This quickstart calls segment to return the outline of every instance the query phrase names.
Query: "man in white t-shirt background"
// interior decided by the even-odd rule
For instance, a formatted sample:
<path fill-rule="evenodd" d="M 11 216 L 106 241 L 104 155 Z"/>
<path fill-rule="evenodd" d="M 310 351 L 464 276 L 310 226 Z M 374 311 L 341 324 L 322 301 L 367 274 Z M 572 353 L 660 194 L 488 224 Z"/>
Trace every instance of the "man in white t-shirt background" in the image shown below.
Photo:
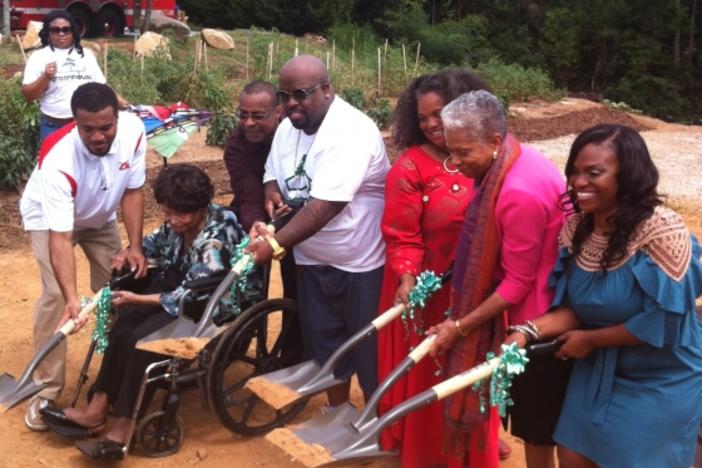
<path fill-rule="evenodd" d="M 33 329 L 35 348 L 39 350 L 65 321 L 76 318 L 80 310 L 73 246 L 79 244 L 89 260 L 91 277 L 91 288 L 96 291 L 106 284 L 111 272 L 111 257 L 120 251 L 121 245 L 116 220 L 116 207 L 120 205 L 130 245 L 124 255 L 132 268 L 137 270 L 137 277 L 146 273 L 146 261 L 141 249 L 142 241 L 146 138 L 143 124 L 139 118 L 126 112 L 118 112 L 117 96 L 108 85 L 93 82 L 81 85 L 73 94 L 71 105 L 75 123 L 63 127 L 47 137 L 40 152 L 38 162 L 26 186 L 20 202 L 20 209 L 25 230 L 29 231 L 32 248 L 40 269 L 42 292 L 35 306 Z M 31 430 L 47 430 L 38 410 L 58 397 L 64 385 L 66 341 L 42 360 L 33 377 L 36 384 L 48 384 L 30 403 L 24 420 Z"/>
<path fill-rule="evenodd" d="M 316 57 L 304 55 L 292 58 L 280 70 L 278 98 L 288 117 L 278 126 L 267 161 L 264 177 L 266 208 L 273 219 L 289 211 L 293 205 L 304 205 L 274 237 L 278 245 L 275 250 L 264 240 L 255 241 L 250 248 L 258 264 L 267 262 L 272 257 L 280 258 L 293 247 L 298 270 L 298 306 L 306 353 L 321 365 L 345 341 L 377 315 L 384 260 L 384 243 L 379 229 L 384 205 L 384 184 L 389 165 L 380 131 L 371 119 L 335 94 L 324 64 Z M 356 372 L 363 391 L 367 398 L 377 386 L 376 342 L 374 337 L 353 349 L 349 359 L 337 366 L 336 377 L 346 379 Z M 327 391 L 329 404 L 336 407 L 349 399 L 349 382 Z M 256 223 L 253 235 L 266 234 L 264 223 Z"/>

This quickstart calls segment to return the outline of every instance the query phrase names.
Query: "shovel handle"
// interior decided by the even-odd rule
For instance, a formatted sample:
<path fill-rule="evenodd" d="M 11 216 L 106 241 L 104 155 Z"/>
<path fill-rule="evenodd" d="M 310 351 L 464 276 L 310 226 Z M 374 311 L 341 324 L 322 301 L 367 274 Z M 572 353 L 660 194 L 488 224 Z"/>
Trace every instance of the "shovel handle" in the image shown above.
<path fill-rule="evenodd" d="M 442 399 L 473 384 L 490 376 L 495 368 L 500 364 L 501 358 L 495 357 L 473 368 L 463 372 L 432 387 L 438 398 Z"/>
<path fill-rule="evenodd" d="M 416 363 L 425 357 L 428 353 L 436 337 L 435 333 L 426 338 L 409 353 L 408 357 Z"/>
<path fill-rule="evenodd" d="M 382 328 L 390 322 L 402 314 L 405 309 L 405 304 L 399 303 L 392 307 L 376 318 L 371 322 L 374 327 L 378 330 Z"/>
<path fill-rule="evenodd" d="M 105 288 L 101 288 L 94 296 L 89 304 L 82 308 L 79 313 L 78 318 L 82 320 L 87 318 L 90 313 L 95 309 L 104 289 Z M 74 319 L 69 319 L 58 331 L 65 336 L 69 335 L 76 327 L 76 323 Z"/>

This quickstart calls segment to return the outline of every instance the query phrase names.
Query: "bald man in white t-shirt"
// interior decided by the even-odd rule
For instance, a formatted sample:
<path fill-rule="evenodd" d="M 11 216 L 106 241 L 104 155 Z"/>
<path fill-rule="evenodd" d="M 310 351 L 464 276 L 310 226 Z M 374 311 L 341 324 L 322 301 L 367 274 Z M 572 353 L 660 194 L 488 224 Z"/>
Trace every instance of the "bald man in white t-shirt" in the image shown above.
<path fill-rule="evenodd" d="M 91 273 L 91 287 L 95 292 L 107 282 L 111 271 L 111 257 L 122 249 L 116 221 L 116 207 L 120 206 L 130 244 L 125 256 L 132 268 L 137 270 L 137 277 L 146 273 L 146 261 L 142 251 L 143 205 L 143 186 L 145 178 L 145 160 L 146 138 L 142 121 L 132 114 L 118 111 L 117 96 L 109 86 L 93 82 L 81 85 L 72 96 L 71 106 L 75 121 L 47 137 L 41 148 L 37 164 L 27 184 L 20 203 L 24 229 L 30 233 L 32 248 L 40 269 L 43 291 L 35 306 L 33 336 L 36 349 L 40 349 L 63 323 L 70 319 L 77 320 L 80 309 L 73 247 L 79 243 L 89 260 Z M 31 402 L 24 420 L 31 430 L 47 430 L 38 410 L 58 397 L 64 384 L 66 341 L 46 357 L 34 373 L 34 383 L 47 385 Z"/>

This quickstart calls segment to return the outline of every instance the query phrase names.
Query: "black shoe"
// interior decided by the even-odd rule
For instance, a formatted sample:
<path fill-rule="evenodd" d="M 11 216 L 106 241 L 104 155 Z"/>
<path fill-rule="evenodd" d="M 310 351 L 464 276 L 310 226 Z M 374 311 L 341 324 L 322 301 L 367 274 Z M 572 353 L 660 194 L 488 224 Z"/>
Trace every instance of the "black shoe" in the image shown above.
<path fill-rule="evenodd" d="M 105 425 L 105 421 L 93 426 L 85 426 L 69 419 L 65 414 L 63 409 L 51 406 L 40 409 L 40 413 L 44 422 L 50 430 L 66 438 L 75 439 L 87 438 L 100 432 Z"/>
<path fill-rule="evenodd" d="M 84 454 L 92 459 L 99 460 L 120 460 L 124 458 L 127 452 L 125 444 L 107 439 L 90 439 L 76 442 L 76 448 Z"/>

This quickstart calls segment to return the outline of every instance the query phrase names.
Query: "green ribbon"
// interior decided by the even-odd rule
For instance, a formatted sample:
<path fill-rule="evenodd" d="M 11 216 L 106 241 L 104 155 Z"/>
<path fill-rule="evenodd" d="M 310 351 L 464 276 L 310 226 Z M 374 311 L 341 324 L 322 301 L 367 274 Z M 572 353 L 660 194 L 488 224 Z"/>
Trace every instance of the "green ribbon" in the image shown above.
<path fill-rule="evenodd" d="M 420 336 L 424 336 L 424 326 L 422 314 L 417 313 L 418 309 L 425 307 L 428 300 L 433 294 L 441 288 L 441 278 L 432 271 L 424 271 L 417 276 L 416 284 L 409 295 L 408 305 L 401 315 L 401 319 L 406 331 L 409 333 L 409 322 L 413 324 L 414 331 Z"/>
<path fill-rule="evenodd" d="M 512 343 L 508 345 L 502 344 L 501 347 L 502 352 L 499 365 L 493 370 L 490 382 L 490 406 L 497 407 L 500 416 L 505 418 L 507 407 L 514 404 L 509 392 L 514 375 L 521 374 L 525 368 L 525 364 L 530 361 L 526 356 L 526 351 L 517 347 L 516 343 Z M 478 392 L 480 401 L 480 411 L 483 413 L 487 411 L 487 404 L 485 396 L 485 381 L 481 381 L 476 383 L 471 387 L 474 391 Z M 486 358 L 488 360 L 492 359 L 496 356 L 492 352 L 488 352 Z"/>
<path fill-rule="evenodd" d="M 108 322 L 109 318 L 109 313 L 111 309 L 111 291 L 109 286 L 105 286 L 102 290 L 101 294 L 97 302 L 97 305 L 94 312 L 96 317 L 94 331 L 93 329 L 92 338 L 96 343 L 96 352 L 99 354 L 103 354 L 109 343 L 107 335 Z"/>
<path fill-rule="evenodd" d="M 253 262 L 248 262 L 236 279 L 232 284 L 230 288 L 230 294 L 232 301 L 232 311 L 235 317 L 241 313 L 241 308 L 240 308 L 238 299 L 244 292 L 247 285 L 247 278 L 248 276 L 254 268 Z M 232 268 L 238 262 L 245 256 L 252 256 L 244 251 L 250 242 L 249 237 L 245 236 L 240 243 L 236 246 L 230 263 Z"/>

